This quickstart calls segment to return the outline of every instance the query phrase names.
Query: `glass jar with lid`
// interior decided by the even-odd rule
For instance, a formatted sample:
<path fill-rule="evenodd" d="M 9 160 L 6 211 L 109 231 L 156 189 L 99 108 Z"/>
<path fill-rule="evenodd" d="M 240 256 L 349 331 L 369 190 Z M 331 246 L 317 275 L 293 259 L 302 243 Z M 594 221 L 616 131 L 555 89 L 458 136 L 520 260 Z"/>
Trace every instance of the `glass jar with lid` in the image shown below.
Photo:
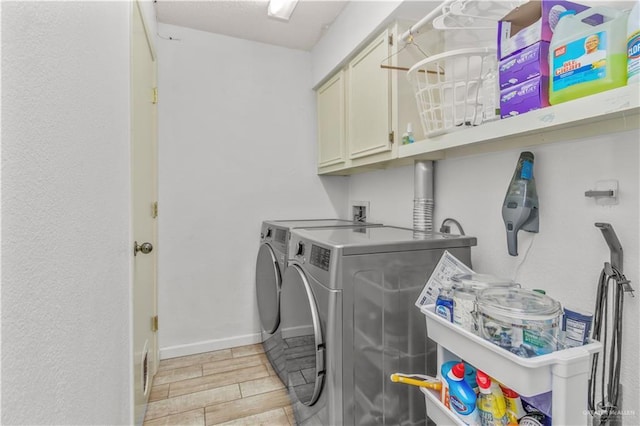
<path fill-rule="evenodd" d="M 478 295 L 477 306 L 480 336 L 487 340 L 512 352 L 521 357 L 529 357 L 546 354 L 558 350 L 558 334 L 563 311 L 560 303 L 548 296 L 531 290 L 518 288 L 490 288 L 481 291 Z"/>
<path fill-rule="evenodd" d="M 451 277 L 452 287 L 453 309 L 453 323 L 474 334 L 478 334 L 478 326 L 476 318 L 476 308 L 477 294 L 482 290 L 489 288 L 505 288 L 518 287 L 520 285 L 511 280 L 498 277 L 492 275 L 471 273 L 472 274 L 459 274 Z"/>

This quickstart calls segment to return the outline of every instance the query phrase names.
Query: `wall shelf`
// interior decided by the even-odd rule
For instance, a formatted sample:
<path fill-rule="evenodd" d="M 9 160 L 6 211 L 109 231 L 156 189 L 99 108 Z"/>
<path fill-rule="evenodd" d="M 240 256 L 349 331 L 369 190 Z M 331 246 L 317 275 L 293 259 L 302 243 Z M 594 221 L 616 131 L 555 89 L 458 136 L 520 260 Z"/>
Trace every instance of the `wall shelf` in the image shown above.
<path fill-rule="evenodd" d="M 575 139 L 582 137 L 640 129 L 640 85 L 630 85 L 538 110 L 531 111 L 525 114 L 447 133 L 436 137 L 417 141 L 413 144 L 399 146 L 399 159 L 428 159 L 435 160 L 458 156 L 497 151 L 521 147 Z"/>
<path fill-rule="evenodd" d="M 327 170 L 318 174 L 325 175 L 347 175 L 412 164 L 414 160 L 434 160 L 521 148 L 640 129 L 640 85 L 636 84 L 615 89 L 556 105 L 532 111 L 521 115 L 451 132 L 438 136 L 417 141 L 412 144 L 398 146 L 398 153 L 396 158 L 364 165 Z"/>

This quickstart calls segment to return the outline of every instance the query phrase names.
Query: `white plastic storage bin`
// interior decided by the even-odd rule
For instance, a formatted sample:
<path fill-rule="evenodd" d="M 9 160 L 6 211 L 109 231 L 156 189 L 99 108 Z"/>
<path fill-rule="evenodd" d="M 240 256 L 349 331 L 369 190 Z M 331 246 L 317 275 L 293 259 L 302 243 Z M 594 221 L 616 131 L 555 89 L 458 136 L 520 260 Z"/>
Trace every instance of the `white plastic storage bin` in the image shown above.
<path fill-rule="evenodd" d="M 571 348 L 532 358 L 523 358 L 509 352 L 445 320 L 434 313 L 434 305 L 428 305 L 420 308 L 426 319 L 428 336 L 438 344 L 438 365 L 454 359 L 461 359 L 488 374 L 520 394 L 526 396 L 532 396 L 552 391 L 552 419 L 554 424 L 562 425 L 587 424 L 587 384 L 590 368 L 590 355 L 602 351 L 602 345 L 595 341 L 583 346 Z M 428 409 L 448 411 L 439 401 L 431 401 L 427 398 Z M 444 414 L 427 411 L 427 415 L 437 422 L 435 418 Z"/>

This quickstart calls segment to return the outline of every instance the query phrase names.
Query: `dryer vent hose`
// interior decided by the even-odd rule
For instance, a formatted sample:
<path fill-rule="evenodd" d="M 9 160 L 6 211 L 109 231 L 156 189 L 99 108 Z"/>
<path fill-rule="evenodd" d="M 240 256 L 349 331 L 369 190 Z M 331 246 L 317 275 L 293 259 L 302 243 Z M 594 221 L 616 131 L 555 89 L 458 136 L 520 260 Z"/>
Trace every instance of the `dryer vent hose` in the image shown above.
<path fill-rule="evenodd" d="M 413 228 L 415 232 L 422 233 L 431 233 L 433 230 L 433 211 L 434 207 L 433 188 L 433 162 L 425 160 L 423 161 L 416 161 L 414 165 L 414 196 L 413 219 Z"/>
<path fill-rule="evenodd" d="M 433 232 L 433 215 L 434 201 L 431 199 L 414 199 L 413 218 L 413 225 L 414 231 L 425 232 Z"/>

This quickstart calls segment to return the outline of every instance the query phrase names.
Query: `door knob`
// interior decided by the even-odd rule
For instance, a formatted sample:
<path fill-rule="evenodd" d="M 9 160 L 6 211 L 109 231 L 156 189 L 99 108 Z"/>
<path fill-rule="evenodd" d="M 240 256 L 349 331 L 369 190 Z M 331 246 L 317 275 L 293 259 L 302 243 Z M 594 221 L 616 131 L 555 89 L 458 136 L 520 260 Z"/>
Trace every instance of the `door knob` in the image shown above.
<path fill-rule="evenodd" d="M 147 254 L 151 252 L 153 248 L 152 244 L 148 242 L 142 243 L 140 246 L 136 240 L 134 243 L 134 256 L 136 256 L 138 252 L 142 252 L 143 254 Z"/>

